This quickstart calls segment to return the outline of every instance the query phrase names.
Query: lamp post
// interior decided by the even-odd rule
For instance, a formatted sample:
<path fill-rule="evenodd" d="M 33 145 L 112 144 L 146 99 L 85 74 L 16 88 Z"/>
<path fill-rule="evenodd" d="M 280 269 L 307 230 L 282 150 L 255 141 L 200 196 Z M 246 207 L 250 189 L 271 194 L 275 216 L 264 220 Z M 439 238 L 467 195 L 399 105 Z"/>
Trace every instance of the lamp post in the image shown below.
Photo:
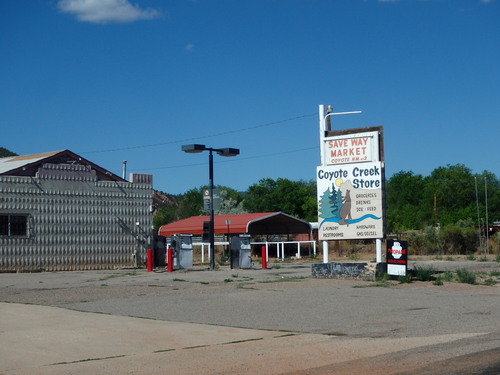
<path fill-rule="evenodd" d="M 192 144 L 188 145 L 182 145 L 182 151 L 189 153 L 199 153 L 205 151 L 209 151 L 209 184 L 210 206 L 209 236 L 210 247 L 209 251 L 210 259 L 210 268 L 212 271 L 215 267 L 214 250 L 214 216 L 213 193 L 214 188 L 213 175 L 213 153 L 214 151 L 221 156 L 229 157 L 238 155 L 241 151 L 239 149 L 231 148 L 223 148 L 217 149 L 198 144 Z"/>

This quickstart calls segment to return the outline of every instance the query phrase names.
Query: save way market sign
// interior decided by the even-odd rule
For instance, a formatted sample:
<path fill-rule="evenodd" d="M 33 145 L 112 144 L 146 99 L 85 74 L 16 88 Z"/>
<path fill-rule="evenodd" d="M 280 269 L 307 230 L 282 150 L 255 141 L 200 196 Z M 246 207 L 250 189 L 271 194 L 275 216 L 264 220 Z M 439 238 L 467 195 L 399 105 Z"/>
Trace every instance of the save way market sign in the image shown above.
<path fill-rule="evenodd" d="M 324 156 L 323 158 L 325 165 L 350 164 L 354 163 L 378 161 L 379 159 L 379 146 L 378 142 L 379 136 L 379 132 L 375 131 L 371 131 L 332 137 L 326 137 L 324 140 Z"/>

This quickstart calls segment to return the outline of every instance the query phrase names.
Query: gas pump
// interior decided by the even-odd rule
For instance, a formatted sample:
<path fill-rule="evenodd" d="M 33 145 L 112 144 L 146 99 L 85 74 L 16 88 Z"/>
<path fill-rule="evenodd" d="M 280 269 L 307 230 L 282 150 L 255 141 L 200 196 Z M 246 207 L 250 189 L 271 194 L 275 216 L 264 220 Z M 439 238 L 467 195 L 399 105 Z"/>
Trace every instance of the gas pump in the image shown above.
<path fill-rule="evenodd" d="M 231 238 L 231 268 L 252 268 L 251 247 L 250 242 L 251 236 L 247 234 L 240 234 Z"/>
<path fill-rule="evenodd" d="M 192 238 L 192 234 L 178 234 L 171 236 L 171 246 L 173 250 L 173 270 L 184 269 L 193 269 L 193 253 Z"/>

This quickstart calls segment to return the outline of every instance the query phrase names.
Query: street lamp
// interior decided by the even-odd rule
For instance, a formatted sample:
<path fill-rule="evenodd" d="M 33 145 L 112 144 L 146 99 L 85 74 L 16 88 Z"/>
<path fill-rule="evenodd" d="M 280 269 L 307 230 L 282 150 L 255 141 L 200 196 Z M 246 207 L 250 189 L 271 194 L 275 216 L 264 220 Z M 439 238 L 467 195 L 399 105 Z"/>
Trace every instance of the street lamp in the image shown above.
<path fill-rule="evenodd" d="M 217 149 L 198 144 L 192 144 L 188 145 L 182 145 L 182 151 L 189 153 L 199 153 L 205 151 L 209 151 L 209 183 L 210 205 L 209 237 L 210 247 L 209 251 L 210 259 L 210 268 L 212 271 L 215 267 L 214 250 L 214 216 L 213 193 L 214 186 L 213 177 L 213 153 L 214 151 L 221 156 L 229 157 L 238 155 L 241 151 L 239 149 L 231 148 L 223 148 Z"/>

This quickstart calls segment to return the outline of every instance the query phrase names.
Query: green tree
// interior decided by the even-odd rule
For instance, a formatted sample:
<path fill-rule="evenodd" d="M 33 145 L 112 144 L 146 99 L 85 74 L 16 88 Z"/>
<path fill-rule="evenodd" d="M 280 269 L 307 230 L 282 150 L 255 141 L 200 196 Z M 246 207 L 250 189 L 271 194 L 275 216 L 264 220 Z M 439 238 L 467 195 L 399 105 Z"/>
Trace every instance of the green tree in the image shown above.
<path fill-rule="evenodd" d="M 442 226 L 455 223 L 461 219 L 466 219 L 475 216 L 476 206 L 474 177 L 470 169 L 461 164 L 456 165 L 436 168 L 425 180 L 425 191 L 423 197 L 422 208 L 427 212 L 433 212 L 435 201 L 436 215 L 436 219 Z"/>
<path fill-rule="evenodd" d="M 244 194 L 241 193 L 229 187 L 217 186 L 220 191 L 220 207 L 218 210 L 214 210 L 215 215 L 232 214 L 240 214 L 247 213 L 243 206 Z"/>
<path fill-rule="evenodd" d="M 386 206 L 387 232 L 401 232 L 410 229 L 422 229 L 432 221 L 432 206 L 426 205 L 423 199 L 425 184 L 423 177 L 420 175 L 414 175 L 413 172 L 406 171 L 400 171 L 392 176 L 386 184 Z"/>
<path fill-rule="evenodd" d="M 400 232 L 412 229 L 423 229 L 429 226 L 434 226 L 437 221 L 442 227 L 454 224 L 461 220 L 471 219 L 477 224 L 477 212 L 479 207 L 480 220 L 484 220 L 486 216 L 486 200 L 488 204 L 488 213 L 489 225 L 500 217 L 500 182 L 493 173 L 485 171 L 479 175 L 473 175 L 470 169 L 461 164 L 436 168 L 429 176 L 425 177 L 408 172 L 401 171 L 393 175 L 386 183 L 386 208 L 387 228 L 388 232 Z M 476 182 L 478 194 L 476 198 Z"/>
<path fill-rule="evenodd" d="M 157 208 L 155 213 L 153 217 L 153 226 L 156 231 L 163 225 L 179 220 L 178 213 L 178 207 L 171 204 L 160 204 Z"/>
<path fill-rule="evenodd" d="M 3 147 L 0 147 L 0 157 L 2 157 L 17 156 L 17 154 L 12 152 L 9 150 Z"/>
<path fill-rule="evenodd" d="M 302 181 L 295 182 L 282 178 L 275 180 L 269 178 L 259 180 L 259 183 L 250 186 L 246 194 L 243 206 L 248 212 L 276 212 L 280 211 L 304 220 L 313 221 L 317 221 L 316 183 L 312 181 L 308 182 Z"/>
<path fill-rule="evenodd" d="M 179 219 L 187 218 L 193 216 L 198 216 L 203 214 L 203 191 L 204 187 L 190 189 L 186 193 L 182 194 L 179 204 Z"/>
<path fill-rule="evenodd" d="M 178 220 L 194 216 L 205 215 L 210 214 L 204 210 L 204 191 L 210 188 L 205 185 L 197 188 L 190 189 L 185 193 L 181 195 L 178 205 Z M 214 209 L 214 213 L 217 215 L 223 214 L 244 213 L 245 211 L 242 206 L 243 199 L 244 195 L 241 193 L 231 188 L 219 185 L 214 187 L 220 191 L 220 209 Z"/>
<path fill-rule="evenodd" d="M 500 180 L 492 172 L 484 171 L 479 175 L 475 175 L 478 187 L 478 198 L 480 213 L 480 217 L 484 217 L 486 220 L 486 202 L 487 204 L 489 225 L 492 225 L 493 221 L 500 221 Z M 472 216 L 477 219 L 477 209 L 476 212 L 476 216 Z"/>

